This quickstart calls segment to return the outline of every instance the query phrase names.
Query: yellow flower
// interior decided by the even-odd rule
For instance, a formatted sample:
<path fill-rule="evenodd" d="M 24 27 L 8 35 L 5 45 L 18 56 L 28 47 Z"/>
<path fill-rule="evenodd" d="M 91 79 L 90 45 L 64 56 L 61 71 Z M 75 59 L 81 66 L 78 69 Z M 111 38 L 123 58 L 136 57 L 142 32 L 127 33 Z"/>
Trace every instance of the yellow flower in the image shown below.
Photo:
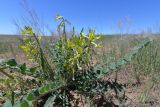
<path fill-rule="evenodd" d="M 31 62 L 33 62 L 34 59 L 27 59 Z"/>
<path fill-rule="evenodd" d="M 73 47 L 73 43 L 69 40 L 67 40 L 67 47 L 69 48 Z"/>
<path fill-rule="evenodd" d="M 82 46 L 84 46 L 86 42 L 85 39 L 82 39 Z"/>
<path fill-rule="evenodd" d="M 95 37 L 94 32 L 90 32 L 89 35 L 89 37 L 90 41 L 94 41 L 95 39 Z"/>
<path fill-rule="evenodd" d="M 38 36 L 38 40 L 41 41 L 42 40 L 42 36 Z"/>
<path fill-rule="evenodd" d="M 83 51 L 84 50 L 80 47 L 77 48 L 78 54 L 81 54 Z"/>

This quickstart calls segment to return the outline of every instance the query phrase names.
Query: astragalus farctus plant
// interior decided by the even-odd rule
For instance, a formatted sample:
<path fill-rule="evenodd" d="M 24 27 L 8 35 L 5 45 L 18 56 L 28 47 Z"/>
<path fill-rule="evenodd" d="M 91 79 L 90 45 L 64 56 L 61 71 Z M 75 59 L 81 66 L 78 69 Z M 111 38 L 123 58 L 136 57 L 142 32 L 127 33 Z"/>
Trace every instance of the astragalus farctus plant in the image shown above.
<path fill-rule="evenodd" d="M 31 61 L 36 62 L 36 67 L 28 68 L 25 64 L 21 65 L 14 60 L 5 61 L 1 62 L 1 70 L 0 72 L 7 76 L 7 77 L 2 80 L 6 81 L 7 79 L 6 85 L 11 88 L 8 94 L 8 99 L 3 106 L 6 107 L 52 107 L 59 106 L 66 107 L 77 106 L 80 102 L 83 107 L 86 103 L 85 101 L 89 99 L 90 101 L 99 94 L 103 99 L 105 91 L 106 92 L 113 89 L 118 99 L 118 93 L 124 89 L 123 84 L 118 83 L 116 80 L 102 80 L 103 77 L 110 72 L 113 72 L 118 70 L 123 66 L 129 62 L 131 62 L 134 57 L 139 51 L 149 45 L 152 42 L 148 39 L 141 42 L 122 57 L 114 62 L 110 62 L 107 66 L 106 63 L 102 64 L 93 65 L 93 54 L 95 53 L 95 49 L 101 47 L 101 40 L 102 36 L 96 36 L 94 30 L 90 30 L 88 34 L 84 34 L 83 30 L 78 34 L 71 33 L 70 37 L 66 37 L 66 31 L 65 29 L 67 20 L 61 16 L 57 16 L 57 20 L 60 20 L 60 25 L 58 26 L 63 32 L 59 40 L 53 43 L 49 43 L 48 50 L 49 54 L 50 55 L 46 56 L 44 48 L 41 44 L 41 36 L 36 35 L 31 27 L 24 27 L 21 33 L 25 34 L 23 41 L 20 45 L 21 48 Z M 12 88 L 12 83 L 9 82 L 13 80 L 17 83 L 21 83 L 22 87 L 16 89 Z M 19 79 L 17 75 L 20 75 L 20 77 L 27 77 L 30 78 L 26 80 L 24 79 Z M 25 89 L 23 87 L 23 82 L 29 81 L 31 84 L 24 84 Z M 7 68 L 15 71 L 13 73 L 7 72 Z M 102 103 L 101 107 L 107 105 Z M 22 94 L 20 89 L 24 89 Z M 52 61 L 48 61 L 48 57 Z M 75 97 L 75 95 L 79 95 L 79 97 Z M 90 106 L 94 106 L 91 103 Z M 18 95 L 17 90 L 19 93 Z"/>

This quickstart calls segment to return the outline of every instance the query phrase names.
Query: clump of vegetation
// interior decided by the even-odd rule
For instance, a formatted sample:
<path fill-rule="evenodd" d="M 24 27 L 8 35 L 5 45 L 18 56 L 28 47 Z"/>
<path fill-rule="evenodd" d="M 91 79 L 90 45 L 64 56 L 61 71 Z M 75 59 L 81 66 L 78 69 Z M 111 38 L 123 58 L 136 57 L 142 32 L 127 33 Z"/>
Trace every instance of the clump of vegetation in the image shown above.
<path fill-rule="evenodd" d="M 18 64 L 14 59 L 7 61 L 2 61 L 0 67 L 0 72 L 7 77 L 1 79 L 2 83 L 3 83 L 9 88 L 9 92 L 2 92 L 1 94 L 7 98 L 6 104 L 5 102 L 3 106 L 6 107 L 26 107 L 33 106 L 38 107 L 42 106 L 47 107 L 57 106 L 57 105 L 65 107 L 75 106 L 80 103 L 84 104 L 86 99 L 93 100 L 97 95 L 101 95 L 101 99 L 104 99 L 104 93 L 110 90 L 114 90 L 117 98 L 123 100 L 125 96 L 121 99 L 118 95 L 124 88 L 123 84 L 118 83 L 117 78 L 114 80 L 102 80 L 103 77 L 110 72 L 117 71 L 123 66 L 132 61 L 133 58 L 141 51 L 148 46 L 152 42 L 148 39 L 146 39 L 140 43 L 119 59 L 112 62 L 94 65 L 93 62 L 95 50 L 101 46 L 101 40 L 102 36 L 96 36 L 94 30 L 90 30 L 88 34 L 84 34 L 83 30 L 77 35 L 73 33 L 68 38 L 66 35 L 66 22 L 69 22 L 61 16 L 57 16 L 56 20 L 61 20 L 58 28 L 64 31 L 59 40 L 53 43 L 49 43 L 48 49 L 50 61 L 49 61 L 43 46 L 41 44 L 41 36 L 35 34 L 32 27 L 26 27 L 22 30 L 22 34 L 25 34 L 23 41 L 20 45 L 21 48 L 30 60 L 37 63 L 36 67 L 29 68 L 24 64 Z M 73 96 L 76 94 L 80 95 L 80 99 Z M 14 85 L 19 85 L 17 89 Z M 8 72 L 9 69 L 12 72 Z M 100 106 L 105 106 L 105 104 L 103 105 Z"/>

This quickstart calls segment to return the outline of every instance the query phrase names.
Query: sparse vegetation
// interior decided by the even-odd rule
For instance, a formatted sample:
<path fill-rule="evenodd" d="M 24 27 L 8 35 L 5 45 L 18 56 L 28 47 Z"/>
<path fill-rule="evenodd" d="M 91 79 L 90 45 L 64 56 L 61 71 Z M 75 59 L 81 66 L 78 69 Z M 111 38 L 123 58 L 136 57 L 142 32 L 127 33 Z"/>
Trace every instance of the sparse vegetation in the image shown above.
<path fill-rule="evenodd" d="M 58 28 L 58 30 L 63 32 L 57 41 L 50 41 L 42 45 L 43 37 L 35 33 L 33 27 L 24 27 L 22 31 L 23 37 L 16 45 L 20 47 L 10 47 L 10 44 L 0 43 L 1 54 L 5 54 L 10 51 L 12 54 L 23 53 L 25 56 L 25 61 L 18 61 L 17 57 L 13 57 L 16 59 L 10 59 L 0 60 L 0 74 L 2 75 L 0 78 L 0 102 L 3 107 L 53 107 L 69 107 L 80 106 L 85 107 L 102 106 L 106 107 L 107 106 L 123 106 L 127 107 L 131 105 L 136 106 L 145 106 L 160 105 L 159 92 L 158 90 L 159 86 L 160 67 L 159 37 L 127 36 L 118 36 L 111 36 L 95 35 L 95 30 L 89 30 L 88 34 L 84 34 L 83 28 L 79 34 L 75 34 L 74 27 L 69 37 L 67 37 L 65 25 L 69 22 L 61 16 L 57 16 L 56 19 L 60 21 Z M 30 62 L 30 64 L 26 64 L 25 62 Z M 132 97 L 133 93 L 136 96 Z M 15 44 L 16 42 L 11 43 Z"/>

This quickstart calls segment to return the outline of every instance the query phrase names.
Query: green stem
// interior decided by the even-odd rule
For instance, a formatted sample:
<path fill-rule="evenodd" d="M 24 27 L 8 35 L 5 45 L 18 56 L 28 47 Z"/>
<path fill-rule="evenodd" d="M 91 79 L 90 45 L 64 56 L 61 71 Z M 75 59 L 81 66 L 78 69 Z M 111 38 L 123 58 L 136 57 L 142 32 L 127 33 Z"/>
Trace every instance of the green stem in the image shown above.
<path fill-rule="evenodd" d="M 15 97 L 14 99 L 15 94 L 14 91 L 11 91 L 11 101 L 12 105 L 14 105 L 14 101 Z"/>

